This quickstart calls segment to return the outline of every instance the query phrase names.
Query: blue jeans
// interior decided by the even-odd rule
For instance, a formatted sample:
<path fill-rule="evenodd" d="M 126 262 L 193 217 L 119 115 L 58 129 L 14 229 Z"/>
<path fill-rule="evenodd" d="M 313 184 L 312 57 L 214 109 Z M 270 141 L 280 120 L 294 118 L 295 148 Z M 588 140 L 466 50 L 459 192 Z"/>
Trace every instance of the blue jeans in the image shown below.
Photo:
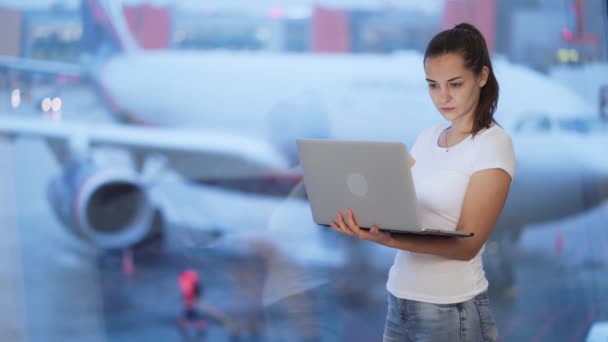
<path fill-rule="evenodd" d="M 496 324 L 489 306 L 489 299 L 486 291 L 465 302 L 452 304 L 434 304 L 398 298 L 388 293 L 388 310 L 383 338 L 383 342 L 400 342 L 413 341 L 418 342 L 422 341 L 427 342 L 460 341 L 464 342 L 491 341 L 497 341 L 497 331 Z"/>

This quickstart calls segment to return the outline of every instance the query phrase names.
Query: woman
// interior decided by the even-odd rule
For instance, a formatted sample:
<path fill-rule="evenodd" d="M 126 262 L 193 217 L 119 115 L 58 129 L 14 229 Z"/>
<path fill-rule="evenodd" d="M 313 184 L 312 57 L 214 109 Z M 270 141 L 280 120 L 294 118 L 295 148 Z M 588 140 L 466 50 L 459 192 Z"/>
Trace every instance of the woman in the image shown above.
<path fill-rule="evenodd" d="M 502 210 L 508 194 L 515 168 L 515 158 L 510 136 L 493 120 L 498 98 L 498 84 L 493 71 L 485 40 L 480 32 L 471 24 L 463 23 L 437 34 L 430 42 L 424 56 L 424 66 L 429 92 L 435 106 L 449 124 L 441 124 L 425 129 L 417 138 L 411 150 L 410 163 L 418 201 L 418 213 L 423 226 L 474 232 L 474 238 L 460 238 L 400 236 L 380 231 L 376 225 L 369 232 L 358 228 L 353 210 L 338 214 L 331 226 L 339 232 L 399 249 L 387 281 L 388 309 L 383 341 L 495 341 L 497 337 L 496 324 L 489 307 L 487 291 L 488 282 L 484 274 L 481 256 L 484 245 Z"/>

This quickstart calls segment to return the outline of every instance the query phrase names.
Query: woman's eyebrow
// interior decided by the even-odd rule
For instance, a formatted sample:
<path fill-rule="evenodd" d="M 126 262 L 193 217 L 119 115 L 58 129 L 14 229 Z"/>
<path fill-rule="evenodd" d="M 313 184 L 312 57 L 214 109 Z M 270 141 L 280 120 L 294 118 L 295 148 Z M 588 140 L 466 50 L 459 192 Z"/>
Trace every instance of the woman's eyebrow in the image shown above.
<path fill-rule="evenodd" d="M 451 82 L 464 77 L 458 76 L 447 80 L 447 82 Z M 438 83 L 434 80 L 426 78 L 426 81 L 431 82 Z"/>

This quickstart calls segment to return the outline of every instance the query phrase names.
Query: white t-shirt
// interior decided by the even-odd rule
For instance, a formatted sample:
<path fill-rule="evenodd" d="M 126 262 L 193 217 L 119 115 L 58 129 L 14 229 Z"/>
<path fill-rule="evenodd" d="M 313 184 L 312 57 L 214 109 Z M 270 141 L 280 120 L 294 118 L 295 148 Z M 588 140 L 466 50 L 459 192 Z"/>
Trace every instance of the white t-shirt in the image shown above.
<path fill-rule="evenodd" d="M 455 230 L 460 217 L 464 196 L 472 174 L 480 170 L 494 168 L 504 169 L 513 178 L 515 171 L 515 158 L 511 138 L 499 125 L 494 125 L 481 131 L 473 138 L 469 136 L 459 143 L 447 149 L 438 146 L 439 135 L 449 126 L 444 123 L 427 129 L 419 135 L 410 152 L 416 161 L 412 169 L 412 174 L 418 202 L 418 214 L 422 227 L 429 228 Z M 470 299 L 487 289 L 488 283 L 483 268 L 481 255 L 484 250 L 483 246 L 479 253 L 469 261 L 456 260 L 427 254 L 422 254 L 399 250 L 389 273 L 387 289 L 395 297 L 438 304 L 459 303 Z"/>

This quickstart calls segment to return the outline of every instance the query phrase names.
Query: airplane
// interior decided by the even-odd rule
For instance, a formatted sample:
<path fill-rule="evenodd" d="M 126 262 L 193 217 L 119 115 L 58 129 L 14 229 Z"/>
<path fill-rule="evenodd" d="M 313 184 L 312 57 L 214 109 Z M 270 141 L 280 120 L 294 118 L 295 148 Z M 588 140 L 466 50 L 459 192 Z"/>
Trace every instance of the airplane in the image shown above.
<path fill-rule="evenodd" d="M 0 122 L 0 134 L 11 137 L 32 136 L 45 139 L 65 171 L 49 186 L 49 201 L 63 223 L 78 234 L 103 248 L 116 249 L 132 246 L 150 233 L 152 223 L 162 210 L 150 203 L 144 171 L 150 160 L 161 159 L 162 167 L 172 169 L 187 182 L 227 188 L 242 194 L 255 193 L 284 197 L 302 180 L 297 169 L 296 137 L 404 141 L 409 145 L 423 128 L 436 123 L 440 119 L 427 94 L 420 53 L 402 52 L 387 56 L 357 55 L 295 55 L 260 52 L 240 52 L 143 51 L 129 33 L 118 3 L 113 1 L 83 0 L 83 13 L 90 13 L 84 29 L 98 29 L 106 42 L 118 52 L 92 64 L 94 69 L 81 68 L 112 111 L 117 124 L 92 126 L 68 122 L 53 122 L 4 116 Z M 592 114 L 594 108 L 573 92 L 538 73 L 496 57 L 494 65 L 501 89 L 497 120 L 513 136 L 518 166 L 509 198 L 494 234 L 500 253 L 508 253 L 526 225 L 551 221 L 582 213 L 598 206 L 608 197 L 608 166 L 599 146 L 606 146 L 605 126 Z M 96 164 L 91 155 L 107 146 L 127 152 L 133 160 L 133 166 L 122 168 Z M 0 60 L 0 65 L 18 70 L 37 72 L 45 68 L 36 60 Z M 512 274 L 505 256 L 498 267 L 501 274 Z M 71 65 L 66 74 L 82 74 L 78 66 Z M 583 125 L 600 128 L 587 131 L 569 129 Z"/>

